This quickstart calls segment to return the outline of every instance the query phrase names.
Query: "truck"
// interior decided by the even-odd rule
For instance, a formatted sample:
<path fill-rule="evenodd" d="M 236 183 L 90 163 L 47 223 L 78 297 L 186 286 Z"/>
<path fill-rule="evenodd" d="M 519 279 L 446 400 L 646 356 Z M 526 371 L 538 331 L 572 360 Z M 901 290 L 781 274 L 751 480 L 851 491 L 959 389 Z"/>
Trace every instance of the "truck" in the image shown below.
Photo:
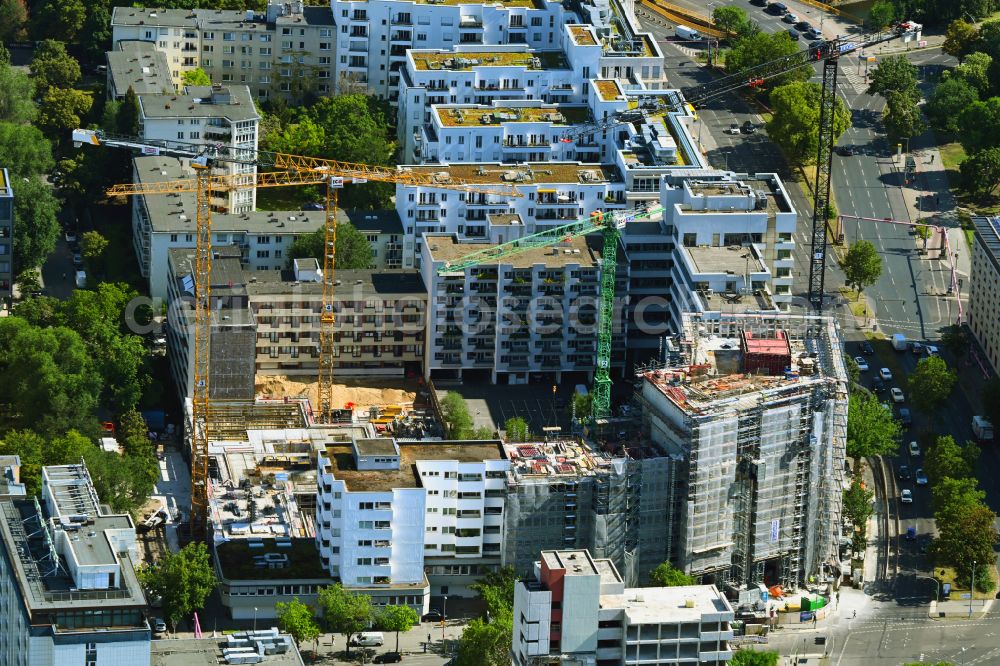
<path fill-rule="evenodd" d="M 988 442 L 993 440 L 993 425 L 990 419 L 984 416 L 974 415 L 972 421 L 972 428 L 974 436 L 981 442 Z"/>
<path fill-rule="evenodd" d="M 703 36 L 696 30 L 683 25 L 677 25 L 675 28 L 675 33 L 678 38 L 685 40 L 698 41 L 703 39 Z"/>
<path fill-rule="evenodd" d="M 906 351 L 908 347 L 906 337 L 902 334 L 897 333 L 892 336 L 892 345 L 894 350 L 902 352 Z"/>

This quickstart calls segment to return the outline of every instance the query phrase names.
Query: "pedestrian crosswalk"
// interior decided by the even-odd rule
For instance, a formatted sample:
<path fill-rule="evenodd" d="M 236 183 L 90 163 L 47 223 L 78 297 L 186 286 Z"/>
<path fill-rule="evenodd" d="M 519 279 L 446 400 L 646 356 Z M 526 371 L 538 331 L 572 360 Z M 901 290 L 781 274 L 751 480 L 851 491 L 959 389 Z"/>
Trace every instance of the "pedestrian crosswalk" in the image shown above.
<path fill-rule="evenodd" d="M 863 63 L 859 69 L 857 62 L 853 58 L 842 62 L 838 78 L 841 84 L 849 87 L 853 90 L 855 94 L 862 94 L 867 88 L 867 83 L 865 79 L 865 72 Z"/>

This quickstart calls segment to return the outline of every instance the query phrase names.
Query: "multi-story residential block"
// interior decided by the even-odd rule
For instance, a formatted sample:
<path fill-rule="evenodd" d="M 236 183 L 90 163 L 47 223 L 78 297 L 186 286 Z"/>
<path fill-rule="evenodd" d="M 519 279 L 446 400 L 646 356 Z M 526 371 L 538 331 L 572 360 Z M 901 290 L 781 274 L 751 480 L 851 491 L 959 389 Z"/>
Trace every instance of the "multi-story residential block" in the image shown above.
<path fill-rule="evenodd" d="M 42 468 L 42 499 L 0 498 L 0 663 L 12 666 L 30 666 L 35 664 L 76 663 L 110 666 L 150 664 L 150 628 L 146 620 L 147 602 L 133 567 L 139 560 L 135 529 L 131 516 L 103 514 L 87 470 L 83 464 Z"/>
<path fill-rule="evenodd" d="M 404 227 L 403 267 L 420 267 L 420 237 L 427 233 L 456 234 L 459 239 L 500 243 L 588 216 L 599 210 L 620 209 L 626 206 L 626 191 L 620 175 L 614 167 L 576 162 L 544 162 L 512 165 L 503 163 L 449 164 L 399 167 L 405 170 L 432 175 L 437 183 L 447 184 L 456 179 L 474 183 L 499 183 L 516 185 L 521 197 L 513 198 L 492 194 L 459 192 L 428 186 L 397 186 L 396 209 Z"/>
<path fill-rule="evenodd" d="M 329 6 L 304 6 L 301 0 L 290 2 L 269 2 L 265 12 L 258 13 L 251 10 L 151 9 L 115 6 L 112 11 L 112 43 L 135 40 L 151 42 L 167 56 L 174 85 L 181 86 L 184 73 L 200 67 L 217 83 L 248 86 L 256 97 L 265 99 L 276 96 L 296 101 L 311 95 L 324 95 L 332 92 L 336 63 L 334 56 L 336 34 Z"/>
<path fill-rule="evenodd" d="M 456 45 L 485 45 L 524 44 L 535 49 L 561 49 L 564 36 L 563 24 L 576 22 L 576 14 L 561 3 L 550 0 L 511 0 L 500 5 L 448 0 L 379 0 L 375 2 L 364 0 L 337 0 L 331 3 L 337 35 L 335 52 L 339 87 L 361 86 L 377 95 L 390 98 L 398 90 L 400 71 L 406 61 L 408 49 L 447 48 Z"/>
<path fill-rule="evenodd" d="M 1000 324 L 996 315 L 997 304 L 1000 300 L 1000 218 L 992 217 L 972 218 L 975 229 L 975 241 L 972 248 L 971 269 L 969 280 L 969 307 L 967 313 L 969 327 L 994 370 L 1000 369 Z"/>
<path fill-rule="evenodd" d="M 808 580 L 827 581 L 837 576 L 830 563 L 840 562 L 841 518 L 847 415 L 847 375 L 836 321 L 820 317 L 800 317 L 778 314 L 685 314 L 681 334 L 675 346 L 679 362 L 660 369 L 639 372 L 638 397 L 645 435 L 678 460 L 676 488 L 683 489 L 666 534 L 672 562 L 693 576 L 709 576 L 737 587 L 762 583 L 793 588 Z"/>
<path fill-rule="evenodd" d="M 376 604 L 408 604 L 422 613 L 428 609 L 430 586 L 425 570 L 425 558 L 433 558 L 435 566 L 446 567 L 445 563 L 477 565 L 485 561 L 499 564 L 503 500 L 488 490 L 501 490 L 506 462 L 500 442 L 427 442 L 399 443 L 392 439 L 354 438 L 350 444 L 329 444 L 319 458 L 316 538 L 323 564 L 346 588 L 370 595 Z"/>
<path fill-rule="evenodd" d="M 9 307 L 12 296 L 14 279 L 13 231 L 14 223 L 14 194 L 9 178 L 9 174 L 6 168 L 0 168 L 0 308 Z"/>
<path fill-rule="evenodd" d="M 597 342 L 596 317 L 600 279 L 600 252 L 583 237 L 576 237 L 549 248 L 539 248 L 513 255 L 496 263 L 478 265 L 459 271 L 446 271 L 448 265 L 472 253 L 492 246 L 488 243 L 460 242 L 455 235 L 425 235 L 421 273 L 427 288 L 429 302 L 424 370 L 427 377 L 487 377 L 494 383 L 525 384 L 533 375 L 546 377 L 556 384 L 573 377 L 585 380 L 596 368 Z M 624 335 L 615 335 L 612 364 L 619 366 L 623 361 Z"/>
<path fill-rule="evenodd" d="M 346 220 L 360 232 L 365 237 L 372 249 L 372 269 L 402 269 L 403 235 L 403 228 L 397 211 L 393 209 L 381 210 L 352 210 L 342 211 L 338 208 L 338 219 L 341 214 L 346 215 Z"/>
<path fill-rule="evenodd" d="M 733 655 L 729 642 L 733 637 L 734 611 L 725 596 L 713 585 L 628 588 L 611 560 L 595 558 L 586 550 L 542 551 L 535 567 L 533 579 L 519 581 L 515 586 L 512 658 L 515 666 L 527 666 L 541 662 L 565 664 L 594 663 L 610 666 L 693 664 L 726 665 Z"/>
<path fill-rule="evenodd" d="M 323 298 L 320 268 L 316 259 L 296 259 L 290 271 L 255 271 L 242 269 L 240 250 L 231 244 L 215 249 L 212 270 L 213 327 L 212 331 L 210 391 L 213 397 L 224 399 L 250 399 L 253 395 L 253 378 L 259 374 L 315 375 L 318 370 L 320 319 Z M 398 376 L 421 373 L 424 349 L 426 293 L 417 271 L 337 270 L 334 297 L 335 324 L 334 367 L 337 375 Z M 193 358 L 192 312 L 194 251 L 176 248 L 169 251 L 168 312 L 168 344 L 171 369 L 182 397 L 190 394 Z"/>
<path fill-rule="evenodd" d="M 130 40 L 116 42 L 116 49 L 106 53 L 107 64 L 107 94 L 109 99 L 120 100 L 124 98 L 130 88 L 137 94 L 162 93 L 173 93 L 175 89 L 165 52 L 156 48 L 155 44 L 147 41 Z"/>
<path fill-rule="evenodd" d="M 221 144 L 237 152 L 245 150 L 249 159 L 253 159 L 258 145 L 258 126 L 260 118 L 247 86 L 224 87 L 218 83 L 211 87 L 187 86 L 182 94 L 160 93 L 148 93 L 138 95 L 142 139 L 170 145 L 176 142 L 182 144 Z M 228 196 L 227 211 L 234 213 L 246 213 L 254 210 L 256 203 L 256 192 L 252 175 L 257 172 L 253 162 L 245 164 L 229 162 L 225 165 L 231 175 L 248 174 L 248 187 L 231 189 L 221 196 Z"/>

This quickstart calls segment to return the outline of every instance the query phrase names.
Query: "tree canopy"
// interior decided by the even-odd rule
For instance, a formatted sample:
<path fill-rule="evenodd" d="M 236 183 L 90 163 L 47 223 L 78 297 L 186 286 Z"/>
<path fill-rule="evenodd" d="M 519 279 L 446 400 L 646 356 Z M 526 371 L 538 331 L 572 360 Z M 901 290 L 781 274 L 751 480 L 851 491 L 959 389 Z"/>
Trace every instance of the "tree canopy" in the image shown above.
<path fill-rule="evenodd" d="M 87 113 L 91 108 L 93 101 L 91 94 L 71 88 L 56 88 L 52 87 L 44 95 L 41 101 L 37 123 L 47 134 L 51 138 L 57 138 L 64 135 L 70 130 L 82 126 L 81 117 Z"/>
<path fill-rule="evenodd" d="M 956 58 L 960 59 L 970 52 L 974 44 L 978 40 L 979 34 L 975 26 L 962 19 L 956 19 L 949 24 L 946 31 L 945 39 L 942 45 L 942 50 L 946 53 Z"/>
<path fill-rule="evenodd" d="M 772 118 L 766 125 L 767 133 L 781 148 L 786 157 L 795 164 L 802 165 L 814 163 L 818 153 L 818 134 L 819 112 L 821 97 L 821 86 L 816 83 L 800 81 L 778 87 L 771 91 L 770 102 L 773 113 Z M 834 134 L 836 139 L 850 126 L 850 115 L 842 101 L 838 98 L 835 103 Z"/>
<path fill-rule="evenodd" d="M 799 50 L 798 44 L 784 31 L 773 33 L 757 31 L 737 40 L 725 56 L 726 71 L 735 73 L 778 58 L 796 54 Z M 787 84 L 807 80 L 809 76 L 809 68 L 799 68 L 770 80 L 769 84 L 775 90 Z"/>
<path fill-rule="evenodd" d="M 516 573 L 512 567 L 505 567 L 500 570 L 488 573 L 482 580 L 471 586 L 487 604 L 488 618 L 475 618 L 467 625 L 460 638 L 456 666 L 507 666 L 510 661 L 510 644 L 512 632 L 512 619 L 514 590 L 517 580 Z"/>
<path fill-rule="evenodd" d="M 368 628 L 374 617 L 374 610 L 371 603 L 371 599 L 368 595 L 356 594 L 346 591 L 340 582 L 320 589 L 318 597 L 318 605 L 322 612 L 323 619 L 330 632 L 342 634 L 345 638 L 348 654 L 350 650 L 350 642 L 354 634 L 361 632 Z"/>
<path fill-rule="evenodd" d="M 60 228 L 57 216 L 59 204 L 50 187 L 36 175 L 11 179 L 11 184 L 14 194 L 14 212 L 17 222 L 14 226 L 13 237 L 15 272 L 39 266 L 54 250 L 60 233 Z"/>
<path fill-rule="evenodd" d="M 946 478 L 962 479 L 974 476 L 975 466 L 981 451 L 975 442 L 968 442 L 962 447 L 949 435 L 938 437 L 932 446 L 926 451 L 924 464 L 929 480 L 936 485 Z"/>
<path fill-rule="evenodd" d="M 867 95 L 880 95 L 887 98 L 890 93 L 896 93 L 904 95 L 914 102 L 918 101 L 920 96 L 917 86 L 917 70 L 904 55 L 894 55 L 883 58 L 875 68 L 870 71 L 870 81 Z"/>
<path fill-rule="evenodd" d="M 27 177 L 41 175 L 51 170 L 54 165 L 51 145 L 40 130 L 30 125 L 0 122 L 0 162 L 14 174 L 20 177 Z"/>
<path fill-rule="evenodd" d="M 732 37 L 745 38 L 759 31 L 759 26 L 750 19 L 746 11 L 736 6 L 718 6 L 713 9 L 712 19 L 716 27 Z"/>
<path fill-rule="evenodd" d="M 373 259 L 372 248 L 366 237 L 350 223 L 338 223 L 336 238 L 334 263 L 336 269 L 366 269 L 372 266 Z M 325 240 L 325 229 L 322 227 L 312 233 L 302 235 L 296 238 L 290 246 L 287 253 L 287 264 L 290 268 L 294 259 L 309 257 L 316 258 L 322 267 L 323 261 L 323 251 Z"/>
<path fill-rule="evenodd" d="M 946 71 L 949 79 L 956 78 L 964 80 L 976 89 L 980 96 L 986 97 L 991 90 L 990 71 L 993 59 L 990 55 L 982 52 L 974 52 L 967 55 L 963 62 L 950 71 Z"/>
<path fill-rule="evenodd" d="M 940 356 L 930 356 L 920 360 L 915 369 L 908 379 L 910 399 L 916 409 L 931 415 L 949 396 L 957 380 L 957 374 Z"/>
<path fill-rule="evenodd" d="M 893 415 L 875 396 L 859 393 L 849 394 L 847 434 L 847 452 L 849 456 L 859 459 L 895 453 L 898 448 L 901 431 L 900 423 Z"/>
<path fill-rule="evenodd" d="M 959 115 L 958 126 L 960 130 L 959 140 L 969 155 L 983 149 L 1000 146 L 1000 97 L 992 97 L 986 100 L 972 103 Z"/>
<path fill-rule="evenodd" d="M 472 431 L 473 421 L 464 398 L 456 392 L 449 391 L 440 402 L 442 414 L 447 430 L 448 437 L 452 439 L 466 439 Z"/>
<path fill-rule="evenodd" d="M 960 163 L 959 168 L 962 186 L 967 192 L 974 196 L 979 197 L 989 196 L 1000 183 L 1000 147 L 991 147 L 982 149 L 970 155 Z"/>
<path fill-rule="evenodd" d="M 859 475 L 855 475 L 851 485 L 843 494 L 843 509 L 845 514 L 851 521 L 853 525 L 863 533 L 866 533 L 866 523 L 873 513 L 874 491 L 863 486 Z"/>
<path fill-rule="evenodd" d="M 6 63 L 0 63 L 0 121 L 15 123 L 28 123 L 34 120 L 37 112 L 33 100 L 35 96 L 35 85 L 33 80 L 25 73 L 12 67 Z"/>
<path fill-rule="evenodd" d="M 212 81 L 208 74 L 201 68 L 198 67 L 194 69 L 185 71 L 182 75 L 182 81 L 185 86 L 212 86 Z"/>
<path fill-rule="evenodd" d="M 408 631 L 420 622 L 420 617 L 416 611 L 411 607 L 406 605 L 387 605 L 380 609 L 376 615 L 376 626 L 383 631 L 391 631 L 395 633 L 396 639 L 396 646 L 395 650 L 399 652 L 399 633 Z"/>
<path fill-rule="evenodd" d="M 506 420 L 504 425 L 507 441 L 512 442 L 524 442 L 528 441 L 530 434 L 527 422 L 522 417 L 512 417 Z"/>
<path fill-rule="evenodd" d="M 650 572 L 649 576 L 652 586 L 661 587 L 671 587 L 678 586 L 695 585 L 697 582 L 695 578 L 674 567 L 668 562 L 663 562 Z"/>
<path fill-rule="evenodd" d="M 867 287 L 878 281 L 882 272 L 882 261 L 874 244 L 867 240 L 859 240 L 852 244 L 841 263 L 841 267 L 845 274 L 845 280 L 848 286 L 852 287 L 860 293 Z"/>
<path fill-rule="evenodd" d="M 81 79 L 81 71 L 79 63 L 67 51 L 64 42 L 51 39 L 45 39 L 36 48 L 30 66 L 30 71 L 35 81 L 38 92 L 43 95 L 53 88 L 71 88 Z"/>
<path fill-rule="evenodd" d="M 201 542 L 189 543 L 176 554 L 167 549 L 159 561 L 147 566 L 139 571 L 140 581 L 152 595 L 161 597 L 165 616 L 174 627 L 184 618 L 203 608 L 205 601 L 215 587 L 216 579 L 206 545 Z"/>
<path fill-rule="evenodd" d="M 17 41 L 23 38 L 25 25 L 27 21 L 27 9 L 24 0 L 0 0 L 0 44 L 11 41 Z"/>
<path fill-rule="evenodd" d="M 289 602 L 277 602 L 275 606 L 278 622 L 278 626 L 281 631 L 291 635 L 298 645 L 310 641 L 318 639 L 320 635 L 320 628 L 314 617 L 313 609 L 300 601 L 297 596 Z"/>
<path fill-rule="evenodd" d="M 892 3 L 887 0 L 878 0 L 869 8 L 868 26 L 874 30 L 879 31 L 891 25 L 896 20 L 896 10 Z"/>
<path fill-rule="evenodd" d="M 957 133 L 959 129 L 959 117 L 963 110 L 972 104 L 979 101 L 979 95 L 976 89 L 964 79 L 959 77 L 953 77 L 944 81 L 937 86 L 925 105 L 925 111 L 935 129 L 950 133 Z"/>
<path fill-rule="evenodd" d="M 777 666 L 779 659 L 779 653 L 774 651 L 759 651 L 746 648 L 735 650 L 729 666 Z"/>
<path fill-rule="evenodd" d="M 901 139 L 915 136 L 924 131 L 925 125 L 915 100 L 909 95 L 903 92 L 891 91 L 887 93 L 885 109 L 883 113 L 883 122 L 889 135 L 893 139 Z"/>

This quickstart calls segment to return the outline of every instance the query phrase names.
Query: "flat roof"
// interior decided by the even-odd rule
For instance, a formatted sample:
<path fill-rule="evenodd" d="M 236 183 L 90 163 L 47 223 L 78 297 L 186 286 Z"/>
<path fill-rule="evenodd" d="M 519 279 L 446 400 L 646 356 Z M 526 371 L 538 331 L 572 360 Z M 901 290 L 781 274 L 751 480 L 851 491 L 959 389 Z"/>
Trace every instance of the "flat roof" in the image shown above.
<path fill-rule="evenodd" d="M 432 460 L 454 460 L 460 462 L 481 462 L 487 460 L 504 460 L 505 456 L 502 443 L 498 440 L 475 440 L 471 441 L 419 442 L 400 443 L 400 465 L 398 470 L 368 470 L 360 471 L 356 469 L 351 443 L 328 445 L 324 454 L 330 465 L 329 470 L 335 478 L 344 482 L 349 491 L 390 491 L 396 488 L 416 488 L 422 486 L 416 466 L 417 461 Z"/>
<path fill-rule="evenodd" d="M 348 221 L 360 231 L 365 232 L 372 232 L 401 235 L 403 231 L 403 226 L 398 213 L 395 209 L 366 210 L 342 210 L 338 208 L 338 221 L 342 215 L 346 217 Z"/>
<path fill-rule="evenodd" d="M 603 101 L 611 101 L 625 99 L 618 81 L 614 79 L 599 79 L 593 82 L 600 96 Z"/>
<path fill-rule="evenodd" d="M 393 269 L 379 270 L 357 269 L 336 269 L 334 275 L 335 288 L 333 297 L 335 301 L 354 301 L 359 298 L 372 297 L 381 297 L 387 299 L 399 296 L 404 296 L 410 299 L 426 300 L 426 291 L 419 271 L 410 269 Z M 275 271 L 245 270 L 245 290 L 250 297 L 268 295 L 291 294 L 295 291 L 306 295 L 322 293 L 322 282 L 296 282 L 293 272 L 289 270 Z"/>
<path fill-rule="evenodd" d="M 143 115 L 147 118 L 189 118 L 198 117 L 225 118 L 233 122 L 256 120 L 260 118 L 247 85 L 218 86 L 190 86 L 181 94 L 169 93 L 147 93 L 138 95 L 139 104 Z"/>
<path fill-rule="evenodd" d="M 566 576 L 598 575 L 605 583 L 621 583 L 622 579 L 610 560 L 605 558 L 593 558 L 587 549 L 569 549 L 554 551 L 542 551 L 541 558 L 549 570 L 564 570 Z"/>
<path fill-rule="evenodd" d="M 153 42 L 141 40 L 124 40 L 118 42 L 118 49 L 107 52 L 106 57 L 114 89 L 120 94 L 125 94 L 130 87 L 136 94 L 169 93 L 174 91 L 170 68 L 165 52 L 156 48 Z"/>
<path fill-rule="evenodd" d="M 217 638 L 205 638 L 201 639 L 183 639 L 155 640 L 150 643 L 150 666 L 217 666 L 224 662 L 222 649 L 226 644 L 225 640 Z M 291 650 L 282 654 L 268 654 L 263 661 L 264 666 L 303 666 L 303 661 L 292 640 Z M 261 628 L 267 623 L 263 621 L 259 623 Z"/>
<path fill-rule="evenodd" d="M 624 607 L 628 624 L 645 624 L 695 622 L 700 620 L 703 615 L 733 613 L 733 609 L 719 590 L 713 585 L 689 585 L 691 586 L 627 588 L 624 594 Z M 689 602 L 694 605 L 688 607 Z"/>
<path fill-rule="evenodd" d="M 220 543 L 215 546 L 222 575 L 229 581 L 250 580 L 330 580 L 329 572 L 323 567 L 314 539 L 310 538 L 293 538 L 287 540 L 288 546 L 279 546 L 277 539 L 264 537 L 256 539 L 252 536 L 247 538 L 233 539 Z M 284 554 L 288 559 L 288 566 L 274 569 L 256 566 L 255 555 Z"/>
<path fill-rule="evenodd" d="M 470 70 L 475 67 L 522 67 L 529 70 L 569 70 L 569 64 L 562 51 L 544 50 L 530 50 L 508 51 L 494 50 L 472 51 L 415 50 L 408 51 L 417 70 L 448 70 L 457 71 Z"/>
<path fill-rule="evenodd" d="M 683 247 L 683 251 L 689 256 L 695 269 L 699 273 L 728 273 L 741 276 L 747 272 L 754 273 L 766 272 L 766 268 L 751 248 L 743 246 L 714 246 L 704 245 L 692 247 Z"/>
<path fill-rule="evenodd" d="M 181 9 L 169 9 L 122 7 L 114 7 L 112 11 L 112 25 L 128 25 L 132 26 L 147 25 L 171 27 L 185 27 L 205 29 L 219 29 L 227 27 L 249 31 L 271 29 L 269 24 L 262 20 L 263 13 L 256 13 L 253 21 L 246 21 L 246 11 L 241 10 Z M 325 6 L 304 6 L 302 14 L 293 14 L 277 17 L 276 24 L 298 24 L 328 26 L 334 24 L 331 6 Z"/>
<path fill-rule="evenodd" d="M 504 258 L 500 262 L 484 260 L 480 265 L 495 265 L 500 263 L 518 268 L 529 268 L 537 264 L 542 264 L 548 267 L 557 268 L 572 264 L 578 264 L 584 267 L 599 267 L 600 252 L 587 241 L 586 237 L 577 236 L 553 246 L 533 248 Z M 497 247 L 495 244 L 487 243 L 462 242 L 457 240 L 454 235 L 440 235 L 426 234 L 422 237 L 430 250 L 432 261 L 454 262 L 474 253 Z"/>
<path fill-rule="evenodd" d="M 360 455 L 396 456 L 397 452 L 392 438 L 365 438 L 355 440 L 354 443 Z"/>
<path fill-rule="evenodd" d="M 438 105 L 433 106 L 433 112 L 439 119 L 442 125 L 448 127 L 461 126 L 465 127 L 496 126 L 508 123 L 546 123 L 565 126 L 583 124 L 591 119 L 590 109 L 585 105 L 559 105 L 530 106 Z"/>
<path fill-rule="evenodd" d="M 990 260 L 993 264 L 995 270 L 1000 271 L 1000 218 L 996 217 L 973 217 L 972 221 L 975 231 L 975 235 L 979 244 L 986 252 Z"/>
<path fill-rule="evenodd" d="M 459 179 L 471 184 L 510 183 L 520 186 L 535 184 L 595 184 L 605 182 L 621 182 L 617 168 L 610 164 L 597 164 L 577 162 L 538 162 L 509 164 L 497 163 L 467 163 L 400 166 L 400 169 L 411 171 L 418 174 L 432 174 L 438 182 L 447 183 L 452 178 Z"/>
<path fill-rule="evenodd" d="M 581 46 L 597 46 L 598 42 L 593 31 L 593 27 L 588 25 L 568 25 L 569 29 L 575 43 Z"/>
<path fill-rule="evenodd" d="M 515 213 L 510 214 L 487 214 L 487 219 L 489 223 L 495 226 L 504 226 L 521 225 L 523 222 L 519 214 Z"/>

